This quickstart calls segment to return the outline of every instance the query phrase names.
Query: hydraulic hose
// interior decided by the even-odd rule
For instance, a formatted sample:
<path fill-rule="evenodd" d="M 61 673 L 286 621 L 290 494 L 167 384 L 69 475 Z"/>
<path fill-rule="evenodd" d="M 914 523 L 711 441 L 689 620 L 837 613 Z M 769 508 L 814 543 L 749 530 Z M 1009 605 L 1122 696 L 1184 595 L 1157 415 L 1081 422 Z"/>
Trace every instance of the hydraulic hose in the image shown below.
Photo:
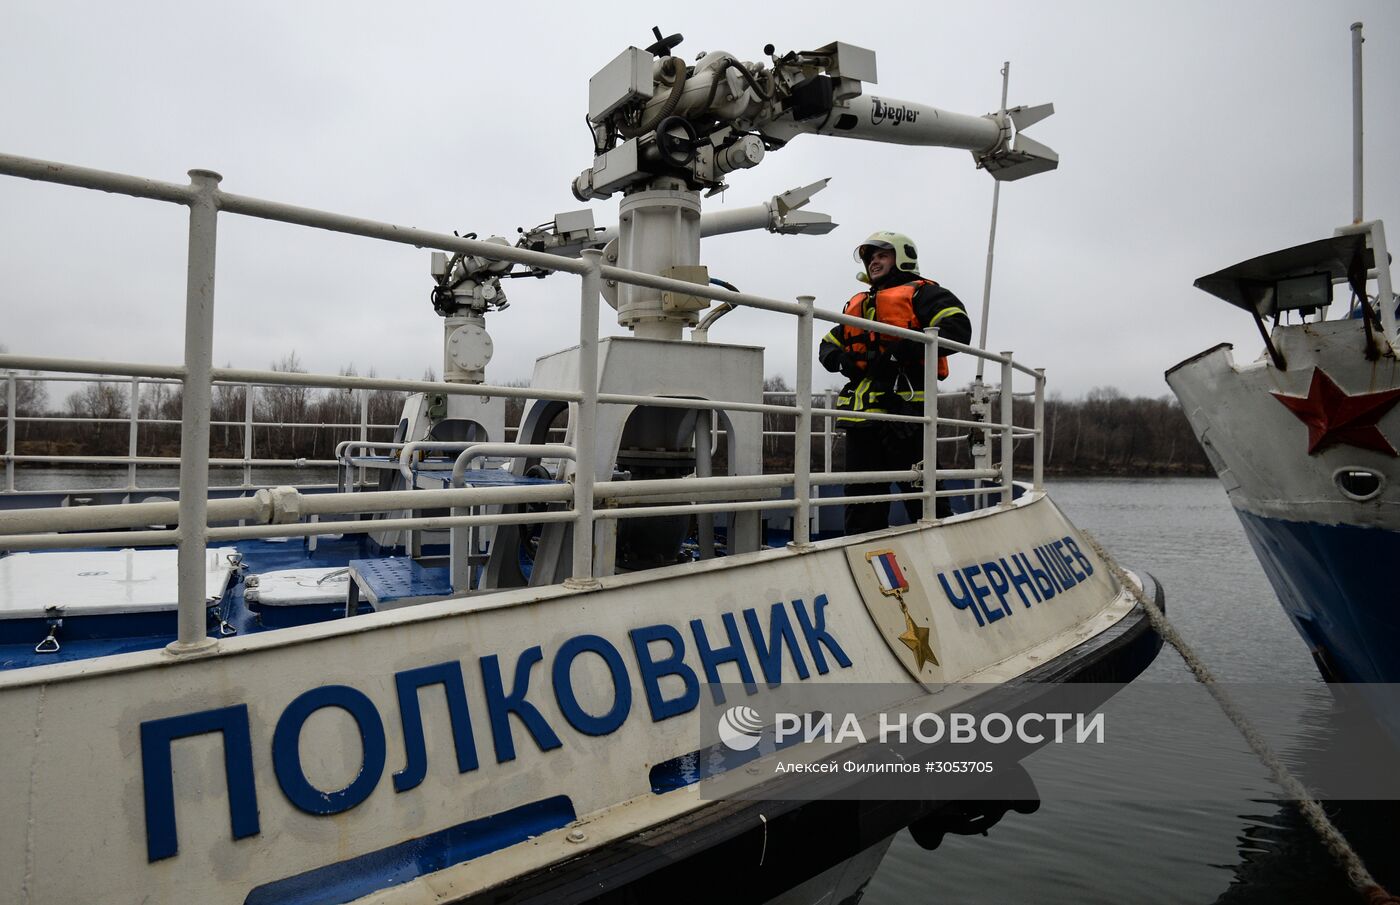
<path fill-rule="evenodd" d="M 722 316 L 732 310 L 735 306 L 725 301 L 705 315 L 693 330 L 692 337 L 696 342 L 707 342 L 708 329 Z M 716 278 L 710 278 L 709 283 L 737 293 L 741 291 L 732 284 Z"/>
<path fill-rule="evenodd" d="M 664 102 L 634 127 L 622 123 L 619 127 L 620 133 L 626 138 L 636 137 L 652 130 L 665 118 L 671 115 L 679 103 L 686 78 L 686 65 L 680 57 L 667 57 L 667 63 L 672 71 L 673 82 L 669 94 Z"/>
<path fill-rule="evenodd" d="M 732 68 L 738 71 L 759 98 L 766 103 L 771 100 L 771 94 L 764 91 L 755 79 L 740 62 L 731 57 L 726 57 L 722 63 L 714 68 L 714 74 L 709 92 L 703 107 L 706 112 L 710 110 L 719 87 L 723 81 L 723 75 L 728 69 Z"/>

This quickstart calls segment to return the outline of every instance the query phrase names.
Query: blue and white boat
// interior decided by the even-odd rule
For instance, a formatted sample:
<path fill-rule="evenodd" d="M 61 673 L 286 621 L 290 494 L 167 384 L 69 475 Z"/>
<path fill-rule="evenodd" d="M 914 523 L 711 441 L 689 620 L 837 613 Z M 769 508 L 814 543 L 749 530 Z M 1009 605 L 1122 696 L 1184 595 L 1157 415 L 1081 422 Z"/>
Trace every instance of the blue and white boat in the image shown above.
<path fill-rule="evenodd" d="M 580 199 L 623 193 L 617 228 L 596 228 L 588 211 L 561 214 L 512 246 L 230 194 L 205 170 L 182 184 L 0 154 L 0 174 L 181 204 L 190 209 L 186 355 L 178 366 L 7 353 L 6 487 L 0 498 L 0 901 L 173 903 L 551 901 L 691 895 L 701 878 L 767 896 L 786 886 L 852 896 L 901 825 L 941 833 L 940 800 L 861 804 L 760 800 L 778 751 L 760 748 L 709 771 L 742 778 L 754 796 L 716 800 L 698 787 L 724 733 L 707 713 L 722 682 L 741 687 L 744 725 L 763 725 L 793 689 L 878 685 L 924 711 L 976 710 L 989 694 L 1077 680 L 1128 681 L 1158 652 L 1140 596 L 1163 596 L 1146 576 L 1122 582 L 1049 498 L 1042 482 L 1044 375 L 1011 358 L 957 345 L 1001 373 L 984 421 L 950 423 L 985 434 L 973 469 L 939 468 L 936 378 L 923 416 L 900 416 L 925 435 L 920 468 L 859 476 L 812 469 L 815 426 L 838 414 L 812 400 L 814 321 L 873 328 L 932 346 L 940 340 L 814 307 L 713 287 L 700 260 L 701 236 L 752 225 L 790 232 L 831 229 L 830 219 L 800 210 L 819 183 L 754 209 L 706 219 L 700 195 L 804 131 L 962 148 L 1002 180 L 1053 169 L 1054 155 L 1019 132 L 1049 110 L 1014 108 L 974 118 L 867 95 L 875 55 L 844 43 L 751 64 L 717 51 L 688 66 L 661 36 L 648 52 L 630 47 L 589 82 L 595 161 L 573 185 Z M 434 306 L 444 321 L 444 381 L 410 381 L 212 367 L 216 225 L 229 215 L 259 218 L 433 250 Z M 15 467 L 49 461 L 16 446 L 16 387 L 25 380 L 73 378 L 129 385 L 134 401 L 159 382 L 181 385 L 180 487 L 141 488 L 135 470 L 165 461 L 139 455 L 140 405 L 132 404 L 127 486 L 108 490 L 17 490 Z M 258 486 L 254 405 L 246 407 L 243 457 L 210 459 L 211 387 L 331 387 L 357 394 L 407 392 L 399 420 L 377 435 L 367 422 L 337 449 L 335 484 Z M 579 276 L 579 345 L 540 358 L 528 389 L 486 383 L 493 346 L 484 323 L 505 308 L 502 280 L 512 270 Z M 684 338 L 712 302 L 791 314 L 799 366 L 795 404 L 764 402 L 763 348 Z M 982 504 L 958 514 L 849 538 L 822 536 L 815 513 L 844 502 L 837 487 L 861 478 L 879 484 L 916 480 L 926 514 L 939 493 Z M 792 419 L 793 472 L 764 473 L 763 415 Z M 599 339 L 600 299 L 607 298 L 632 334 Z M 1016 381 L 1037 400 L 1032 424 L 1015 424 L 1010 398 Z M 241 486 L 210 488 L 211 464 L 245 468 Z M 1031 482 L 1011 481 L 1016 441 L 1030 450 Z M 507 437 L 504 400 L 527 403 L 516 437 Z M 938 489 L 935 479 L 975 482 L 977 493 Z"/>
<path fill-rule="evenodd" d="M 1383 224 L 1375 221 L 1339 230 L 1337 236 L 1258 257 L 1197 280 L 1197 286 L 1261 316 L 1296 317 L 1300 322 L 1276 325 L 1269 333 L 1266 355 L 1253 362 L 1237 363 L 1229 346 L 1217 346 L 1174 367 L 1166 374 L 1223 485 L 1283 606 L 1327 679 L 1345 682 L 1400 682 L 1400 621 L 1381 565 L 1400 557 L 1400 491 L 1396 444 L 1400 444 L 1400 376 L 1396 367 L 1394 303 L 1377 302 L 1392 296 Z M 1325 320 L 1334 282 L 1354 290 L 1358 302 L 1341 307 L 1341 317 Z M 1364 286 L 1368 270 L 1378 291 Z"/>
<path fill-rule="evenodd" d="M 1261 255 L 1198 279 L 1194 285 L 1251 314 L 1267 347 L 1256 361 L 1237 362 L 1229 345 L 1216 346 L 1173 367 L 1165 375 L 1226 490 L 1258 558 L 1295 628 L 1310 648 L 1321 674 L 1330 682 L 1389 683 L 1400 681 L 1400 620 L 1386 571 L 1400 555 L 1400 386 L 1395 297 L 1384 223 L 1362 218 L 1360 186 L 1360 121 L 1358 116 L 1354 221 L 1323 239 Z M 1360 23 L 1352 28 L 1359 91 Z M 1400 739 L 1400 715 L 1386 714 L 1392 736 Z"/>

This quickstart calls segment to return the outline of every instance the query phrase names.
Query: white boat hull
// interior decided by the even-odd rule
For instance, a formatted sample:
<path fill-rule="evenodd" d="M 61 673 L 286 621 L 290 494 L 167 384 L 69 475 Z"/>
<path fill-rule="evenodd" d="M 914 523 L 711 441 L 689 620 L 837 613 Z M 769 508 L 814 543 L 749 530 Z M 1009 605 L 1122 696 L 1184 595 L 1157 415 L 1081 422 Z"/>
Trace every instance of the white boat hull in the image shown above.
<path fill-rule="evenodd" d="M 696 749 L 702 735 L 692 712 L 707 679 L 732 684 L 754 675 L 753 706 L 783 684 L 874 683 L 1006 682 L 1062 657 L 1125 622 L 1134 603 L 1048 497 L 1029 493 L 1011 506 L 899 531 L 818 544 L 808 552 L 774 550 L 606 579 L 599 591 L 527 588 L 223 640 L 214 653 L 195 657 L 148 651 L 0 673 L 0 759 L 12 772 L 0 795 L 10 831 L 0 835 L 0 900 L 26 902 L 346 901 L 365 894 L 396 902 L 463 898 L 710 806 L 691 785 L 659 792 L 654 768 Z M 934 662 L 918 664 L 877 612 L 886 599 L 865 554 L 894 551 L 910 583 L 904 598 L 915 621 L 929 629 Z M 1008 566 L 1030 582 L 1003 586 Z"/>

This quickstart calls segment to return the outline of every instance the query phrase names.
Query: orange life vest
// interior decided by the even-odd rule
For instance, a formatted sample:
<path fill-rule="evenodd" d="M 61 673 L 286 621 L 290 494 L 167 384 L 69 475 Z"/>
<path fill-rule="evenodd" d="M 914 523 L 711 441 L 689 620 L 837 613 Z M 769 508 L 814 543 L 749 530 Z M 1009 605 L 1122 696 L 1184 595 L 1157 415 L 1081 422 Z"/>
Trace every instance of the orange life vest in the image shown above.
<path fill-rule="evenodd" d="M 922 330 L 912 303 L 919 286 L 937 284 L 926 280 L 915 280 L 907 283 L 874 292 L 875 309 L 873 318 L 868 316 L 866 309 L 871 292 L 856 293 L 847 303 L 844 313 L 849 316 L 865 318 L 916 331 Z M 848 325 L 840 325 L 839 329 L 843 347 L 857 354 L 856 368 L 863 373 L 868 367 L 867 352 L 873 348 L 878 354 L 893 337 L 871 331 L 864 331 Z M 946 355 L 940 355 L 938 361 L 938 379 L 944 379 L 950 374 Z M 925 357 L 921 355 L 918 362 L 921 367 Z"/>

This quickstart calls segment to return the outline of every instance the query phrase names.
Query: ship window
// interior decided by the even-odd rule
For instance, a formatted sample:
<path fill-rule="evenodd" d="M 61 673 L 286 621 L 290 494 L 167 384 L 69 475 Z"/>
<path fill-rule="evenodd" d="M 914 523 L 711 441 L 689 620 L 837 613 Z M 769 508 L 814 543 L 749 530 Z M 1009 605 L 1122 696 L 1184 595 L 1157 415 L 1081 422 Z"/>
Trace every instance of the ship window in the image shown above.
<path fill-rule="evenodd" d="M 1332 293 L 1331 275 L 1327 271 L 1278 280 L 1275 285 L 1276 311 L 1298 310 L 1305 315 L 1311 314 L 1319 308 L 1330 306 Z"/>
<path fill-rule="evenodd" d="M 1385 483 L 1384 478 L 1380 473 L 1364 468 L 1351 467 L 1337 470 L 1334 474 L 1334 480 L 1342 494 L 1353 500 L 1364 501 L 1372 499 L 1379 495 Z"/>

